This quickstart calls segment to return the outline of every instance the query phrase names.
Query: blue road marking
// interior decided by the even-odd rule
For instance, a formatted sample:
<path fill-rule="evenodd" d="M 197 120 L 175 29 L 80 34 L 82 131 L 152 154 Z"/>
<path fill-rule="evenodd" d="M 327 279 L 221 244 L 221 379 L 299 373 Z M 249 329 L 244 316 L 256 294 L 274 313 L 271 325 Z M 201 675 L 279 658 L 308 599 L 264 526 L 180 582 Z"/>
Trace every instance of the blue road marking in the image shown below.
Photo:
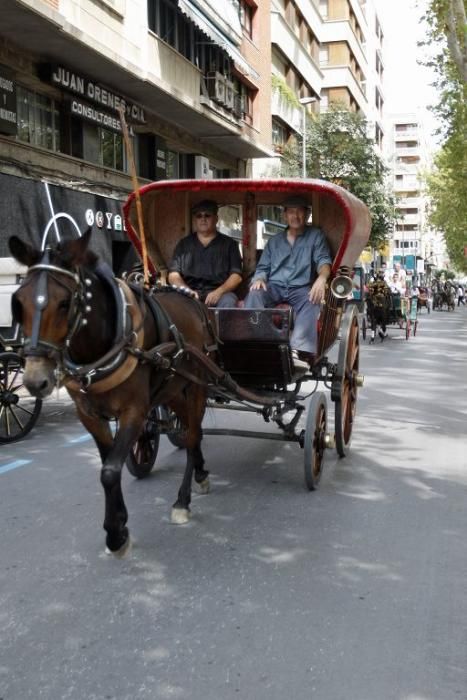
<path fill-rule="evenodd" d="M 79 443 L 92 439 L 92 436 L 88 433 L 73 439 L 71 439 L 67 442 L 71 444 Z"/>
<path fill-rule="evenodd" d="M 31 460 L 21 460 L 21 459 L 9 463 L 0 467 L 0 474 L 2 474 L 12 470 L 26 465 L 31 463 L 33 461 Z"/>

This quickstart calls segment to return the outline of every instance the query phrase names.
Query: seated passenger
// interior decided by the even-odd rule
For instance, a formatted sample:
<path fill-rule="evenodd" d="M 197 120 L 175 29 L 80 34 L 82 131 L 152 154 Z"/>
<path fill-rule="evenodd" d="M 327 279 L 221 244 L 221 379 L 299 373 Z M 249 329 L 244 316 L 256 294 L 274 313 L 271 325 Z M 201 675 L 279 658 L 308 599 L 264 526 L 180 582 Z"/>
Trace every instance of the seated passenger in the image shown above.
<path fill-rule="evenodd" d="M 218 219 L 218 204 L 212 200 L 205 200 L 192 207 L 192 217 L 193 233 L 179 241 L 175 249 L 173 257 L 169 264 L 168 282 L 172 284 L 190 289 L 199 300 L 212 307 L 235 307 L 238 299 L 234 291 L 242 281 L 242 264 L 238 245 L 235 240 L 219 232 L 216 227 Z"/>
<path fill-rule="evenodd" d="M 305 197 L 291 196 L 283 203 L 285 220 L 287 224 L 287 228 L 270 239 L 266 244 L 250 286 L 250 290 L 245 300 L 245 308 L 256 309 L 274 306 L 282 302 L 290 303 L 294 311 L 295 321 L 290 340 L 296 369 L 307 368 L 306 363 L 298 359 L 298 352 L 304 353 L 306 357 L 316 352 L 317 342 L 317 321 L 324 298 L 327 281 L 330 275 L 332 259 L 326 238 L 321 229 L 307 224 L 310 212 L 310 205 Z"/>

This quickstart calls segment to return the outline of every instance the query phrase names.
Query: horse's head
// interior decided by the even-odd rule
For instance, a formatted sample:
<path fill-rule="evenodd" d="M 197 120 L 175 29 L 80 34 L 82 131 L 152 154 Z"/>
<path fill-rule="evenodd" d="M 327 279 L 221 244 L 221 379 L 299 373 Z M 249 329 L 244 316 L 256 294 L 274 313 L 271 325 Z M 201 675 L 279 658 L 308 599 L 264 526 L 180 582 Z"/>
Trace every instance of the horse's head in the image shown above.
<path fill-rule="evenodd" d="M 39 251 L 15 236 L 9 239 L 10 252 L 17 261 L 29 268 L 25 279 L 13 296 L 12 301 L 13 318 L 22 326 L 25 339 L 24 350 L 26 361 L 24 380 L 26 387 L 32 395 L 43 398 L 51 393 L 56 382 L 55 371 L 58 359 L 67 342 L 79 326 L 86 303 L 86 285 L 81 272 L 81 266 L 95 264 L 97 257 L 88 248 L 91 228 L 81 238 L 65 242 L 53 250 Z"/>

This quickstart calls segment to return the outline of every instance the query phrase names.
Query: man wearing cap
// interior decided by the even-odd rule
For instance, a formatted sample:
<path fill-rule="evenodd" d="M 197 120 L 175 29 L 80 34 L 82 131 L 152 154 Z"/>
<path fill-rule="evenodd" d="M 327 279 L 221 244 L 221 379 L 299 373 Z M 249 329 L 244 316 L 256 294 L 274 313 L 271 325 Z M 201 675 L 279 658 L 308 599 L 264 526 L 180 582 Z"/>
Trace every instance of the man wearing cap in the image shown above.
<path fill-rule="evenodd" d="M 212 200 L 204 200 L 192 207 L 192 217 L 193 233 L 179 241 L 175 249 L 173 257 L 169 265 L 168 281 L 172 284 L 190 289 L 198 299 L 207 305 L 226 308 L 235 306 L 238 299 L 234 291 L 242 281 L 242 264 L 238 245 L 235 240 L 219 232 L 216 227 L 218 219 L 218 204 Z"/>
<path fill-rule="evenodd" d="M 305 353 L 305 357 L 316 352 L 317 334 L 317 321 L 325 292 L 327 280 L 330 275 L 332 259 L 328 244 L 324 234 L 318 227 L 307 225 L 310 211 L 310 205 L 307 199 L 301 196 L 291 196 L 283 203 L 285 220 L 287 224 L 286 230 L 277 234 L 267 242 L 258 264 L 245 301 L 245 308 L 256 309 L 274 306 L 282 302 L 287 302 L 292 306 L 295 316 L 294 327 L 290 338 L 296 368 L 301 369 L 304 365 L 303 361 L 298 359 L 298 352 Z"/>

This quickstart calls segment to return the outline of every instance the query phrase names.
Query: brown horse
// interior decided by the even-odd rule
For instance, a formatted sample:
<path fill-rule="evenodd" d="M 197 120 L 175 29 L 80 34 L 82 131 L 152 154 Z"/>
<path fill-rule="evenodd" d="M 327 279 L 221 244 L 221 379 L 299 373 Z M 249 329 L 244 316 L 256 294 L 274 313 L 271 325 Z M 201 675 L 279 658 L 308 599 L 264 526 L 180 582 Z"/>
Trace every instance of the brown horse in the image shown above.
<path fill-rule="evenodd" d="M 186 523 L 190 514 L 192 475 L 205 493 L 210 485 L 201 449 L 201 426 L 206 404 L 206 391 L 202 365 L 186 352 L 186 346 L 197 349 L 205 356 L 216 349 L 206 307 L 190 297 L 171 290 L 149 294 L 133 289 L 114 277 L 88 248 L 90 230 L 79 239 L 65 242 L 55 250 L 38 251 L 14 236 L 9 241 L 11 255 L 29 268 L 27 277 L 14 295 L 12 312 L 22 325 L 25 337 L 25 384 L 31 395 L 42 398 L 50 394 L 60 378 L 76 405 L 79 419 L 95 440 L 102 461 L 101 480 L 105 494 L 105 524 L 107 549 L 116 554 L 124 554 L 130 543 L 126 509 L 121 488 L 121 473 L 127 455 L 140 434 L 152 406 L 165 405 L 176 413 L 186 434 L 187 464 L 182 483 L 172 510 L 172 522 Z M 117 430 L 113 438 L 108 420 L 117 420 Z"/>

